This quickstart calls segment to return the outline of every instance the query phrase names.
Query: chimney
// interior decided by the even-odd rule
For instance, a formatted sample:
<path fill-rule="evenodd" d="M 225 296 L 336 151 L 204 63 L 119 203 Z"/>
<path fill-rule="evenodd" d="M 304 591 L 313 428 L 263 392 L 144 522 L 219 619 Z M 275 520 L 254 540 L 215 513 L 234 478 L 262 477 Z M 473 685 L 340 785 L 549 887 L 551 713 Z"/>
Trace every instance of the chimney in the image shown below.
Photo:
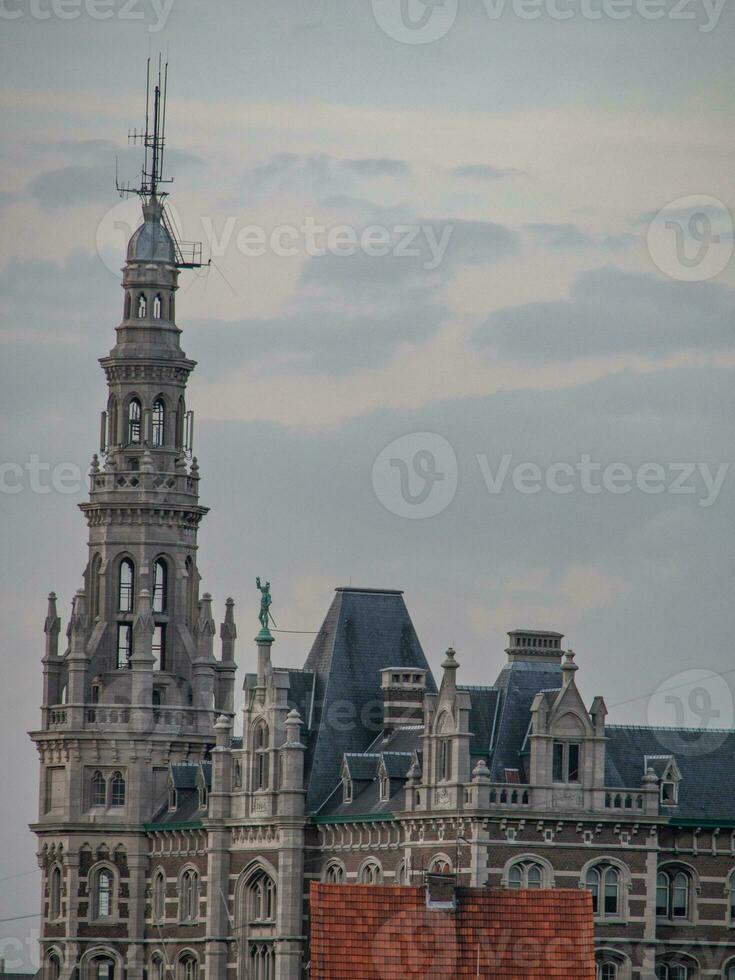
<path fill-rule="evenodd" d="M 426 688 L 426 671 L 414 668 L 397 668 L 386 668 L 381 671 L 381 684 L 383 699 L 383 729 L 389 731 L 397 727 L 423 725 L 424 718 L 423 705 Z"/>
<path fill-rule="evenodd" d="M 519 629 L 508 632 L 509 645 L 506 649 L 509 662 L 525 661 L 555 663 L 561 664 L 562 651 L 561 645 L 564 635 L 554 631 Z"/>

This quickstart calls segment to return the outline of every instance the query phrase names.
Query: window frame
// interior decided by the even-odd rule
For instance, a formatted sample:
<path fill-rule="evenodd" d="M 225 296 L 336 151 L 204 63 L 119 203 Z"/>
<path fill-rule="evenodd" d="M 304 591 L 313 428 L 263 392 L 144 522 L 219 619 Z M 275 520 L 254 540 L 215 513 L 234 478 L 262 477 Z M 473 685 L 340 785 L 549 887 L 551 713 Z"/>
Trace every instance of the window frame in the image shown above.
<path fill-rule="evenodd" d="M 552 783 L 579 785 L 582 781 L 582 743 L 578 740 L 553 739 L 552 748 Z"/>

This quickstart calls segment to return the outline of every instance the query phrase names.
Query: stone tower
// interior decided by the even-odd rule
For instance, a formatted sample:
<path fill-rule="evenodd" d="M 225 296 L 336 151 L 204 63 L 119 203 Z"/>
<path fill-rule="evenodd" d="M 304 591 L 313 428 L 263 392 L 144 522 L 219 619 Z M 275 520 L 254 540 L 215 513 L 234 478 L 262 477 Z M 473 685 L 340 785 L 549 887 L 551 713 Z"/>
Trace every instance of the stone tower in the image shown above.
<path fill-rule="evenodd" d="M 227 600 L 220 658 L 214 652 L 215 626 L 210 595 L 200 596 L 196 533 L 207 509 L 199 504 L 199 470 L 192 449 L 193 416 L 186 408 L 186 385 L 195 363 L 184 355 L 175 318 L 175 297 L 183 253 L 170 231 L 154 180 L 143 192 L 143 222 L 130 239 L 123 274 L 123 314 L 111 352 L 100 360 L 110 389 L 102 417 L 100 455 L 92 459 L 88 500 L 80 505 L 88 526 L 88 559 L 82 585 L 73 598 L 65 651 L 59 648 L 60 621 L 52 592 L 45 623 L 46 642 L 41 730 L 31 733 L 41 760 L 38 856 L 43 871 L 42 954 L 48 980 L 62 980 L 73 975 L 101 980 L 142 980 L 149 857 L 145 827 L 166 799 L 171 765 L 204 761 L 215 742 L 215 719 L 233 712 L 235 630 L 232 600 Z"/>

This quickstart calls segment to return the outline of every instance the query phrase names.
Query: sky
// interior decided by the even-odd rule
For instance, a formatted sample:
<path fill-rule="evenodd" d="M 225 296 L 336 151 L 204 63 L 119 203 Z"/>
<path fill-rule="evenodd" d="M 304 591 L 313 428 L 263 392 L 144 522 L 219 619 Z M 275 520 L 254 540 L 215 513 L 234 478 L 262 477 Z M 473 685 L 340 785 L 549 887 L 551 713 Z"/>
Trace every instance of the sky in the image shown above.
<path fill-rule="evenodd" d="M 278 627 L 275 662 L 301 666 L 337 585 L 401 588 L 432 667 L 453 644 L 465 683 L 492 684 L 503 663 L 508 629 L 557 629 L 577 654 L 578 682 L 586 700 L 603 693 L 613 722 L 735 727 L 732 625 L 734 473 L 730 472 L 733 415 L 735 279 L 732 220 L 734 24 L 732 0 L 254 0 L 0 0 L 0 125 L 0 248 L 2 623 L 0 921 L 0 950 L 15 969 L 34 969 L 39 882 L 30 824 L 37 810 L 37 758 L 26 733 L 38 723 L 46 594 L 56 590 L 64 623 L 85 563 L 84 476 L 97 444 L 106 386 L 96 359 L 109 351 L 123 310 L 119 278 L 126 239 L 138 222 L 139 203 L 116 196 L 115 173 L 134 182 L 141 158 L 126 133 L 143 122 L 146 57 L 169 57 L 166 170 L 174 177 L 169 207 L 183 240 L 202 241 L 209 267 L 182 274 L 176 310 L 185 352 L 199 363 L 189 385 L 203 503 L 212 508 L 200 531 L 199 567 L 221 617 L 227 595 L 236 600 L 239 666 L 252 670 L 258 598 L 254 576 L 270 578 Z"/>

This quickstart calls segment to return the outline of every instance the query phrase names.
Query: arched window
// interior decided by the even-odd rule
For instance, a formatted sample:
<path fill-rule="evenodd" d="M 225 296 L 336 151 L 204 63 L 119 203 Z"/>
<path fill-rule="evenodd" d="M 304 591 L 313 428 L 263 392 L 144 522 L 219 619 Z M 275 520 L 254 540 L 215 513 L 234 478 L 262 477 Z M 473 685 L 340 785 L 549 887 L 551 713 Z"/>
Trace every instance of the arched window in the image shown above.
<path fill-rule="evenodd" d="M 134 604 L 135 578 L 133 562 L 129 558 L 125 558 L 120 562 L 119 571 L 118 602 L 118 611 L 125 613 L 133 612 Z"/>
<path fill-rule="evenodd" d="M 114 877 L 112 871 L 104 867 L 99 869 L 94 877 L 93 896 L 93 910 L 95 919 L 101 919 L 112 918 L 113 914 L 113 899 Z"/>
<path fill-rule="evenodd" d="M 263 790 L 268 788 L 269 782 L 268 747 L 268 729 L 265 721 L 259 721 L 255 726 L 253 730 L 254 763 L 254 790 Z"/>
<path fill-rule="evenodd" d="M 592 895 L 593 914 L 597 917 L 618 917 L 621 913 L 620 888 L 620 873 L 616 868 L 609 865 L 601 864 L 589 869 L 586 876 L 585 885 Z"/>
<path fill-rule="evenodd" d="M 247 975 L 255 980 L 272 980 L 275 976 L 275 954 L 273 944 L 269 942 L 253 942 L 249 944 L 248 955 L 249 969 Z"/>
<path fill-rule="evenodd" d="M 60 866 L 56 865 L 51 870 L 49 876 L 49 919 L 53 920 L 57 919 L 61 916 L 62 906 L 62 872 Z"/>
<path fill-rule="evenodd" d="M 147 314 L 147 302 L 145 297 L 142 293 L 138 295 L 137 306 L 137 317 L 141 319 L 145 318 Z"/>
<path fill-rule="evenodd" d="M 43 980 L 59 980 L 61 972 L 61 961 L 59 956 L 56 952 L 52 952 L 47 957 L 43 973 Z"/>
<path fill-rule="evenodd" d="M 323 877 L 324 883 L 339 884 L 344 884 L 345 876 L 344 868 L 338 862 L 330 862 L 326 867 Z"/>
<path fill-rule="evenodd" d="M 159 447 L 164 445 L 165 437 L 165 404 L 162 398 L 158 397 L 153 404 L 151 420 L 152 430 L 152 442 L 154 447 Z"/>
<path fill-rule="evenodd" d="M 408 884 L 408 869 L 405 861 L 400 861 L 397 867 L 394 878 L 394 883 L 399 886 L 403 886 Z"/>
<path fill-rule="evenodd" d="M 160 294 L 158 294 L 154 297 L 153 306 L 153 319 L 160 319 L 162 314 L 162 300 Z"/>
<path fill-rule="evenodd" d="M 177 980 L 198 980 L 199 974 L 199 966 L 198 961 L 193 954 L 187 953 L 181 956 L 178 962 L 177 976 Z"/>
<path fill-rule="evenodd" d="M 113 775 L 111 782 L 111 806 L 116 807 L 121 807 L 125 806 L 126 798 L 126 789 L 125 780 L 121 772 L 116 771 Z"/>
<path fill-rule="evenodd" d="M 152 892 L 152 913 L 155 921 L 160 922 L 165 919 L 166 880 L 163 871 L 159 870 L 154 876 Z"/>
<path fill-rule="evenodd" d="M 359 883 L 366 885 L 379 885 L 382 881 L 382 870 L 379 864 L 374 861 L 367 861 L 362 867 L 359 874 Z"/>
<path fill-rule="evenodd" d="M 141 422 L 142 416 L 141 403 L 136 397 L 130 400 L 128 407 L 128 444 L 139 444 L 141 441 Z"/>
<path fill-rule="evenodd" d="M 724 977 L 725 975 L 726 980 L 735 980 L 735 960 L 732 960 L 726 965 Z"/>
<path fill-rule="evenodd" d="M 165 980 L 166 975 L 165 970 L 165 963 L 163 959 L 160 955 L 154 955 L 151 960 L 150 980 Z"/>
<path fill-rule="evenodd" d="M 94 771 L 91 786 L 91 801 L 93 806 L 106 806 L 106 781 L 101 771 Z"/>
<path fill-rule="evenodd" d="M 609 959 L 599 960 L 597 964 L 597 980 L 618 980 L 619 974 L 617 963 Z"/>
<path fill-rule="evenodd" d="M 250 923 L 271 923 L 275 921 L 276 915 L 276 887 L 274 881 L 265 871 L 257 873 L 248 883 L 246 897 L 247 916 Z"/>
<path fill-rule="evenodd" d="M 168 567 L 166 562 L 162 558 L 157 558 L 154 564 L 153 573 L 153 588 L 152 605 L 154 613 L 165 613 L 167 606 L 168 580 Z"/>
<path fill-rule="evenodd" d="M 181 876 L 179 888 L 179 920 L 182 922 L 194 922 L 198 920 L 199 916 L 199 878 L 197 872 L 193 869 L 186 869 Z"/>
<path fill-rule="evenodd" d="M 674 919 L 689 919 L 691 880 L 689 874 L 683 870 L 674 868 L 659 872 L 657 878 L 656 907 L 656 913 L 659 918 Z"/>
<path fill-rule="evenodd" d="M 543 884 L 543 868 L 537 863 L 530 861 L 523 861 L 512 865 L 508 872 L 508 887 L 512 889 L 519 889 L 523 888 L 536 889 L 542 888 Z"/>
<path fill-rule="evenodd" d="M 429 867 L 429 873 L 447 875 L 452 873 L 452 867 L 450 862 L 445 856 L 439 856 L 433 859 Z"/>

